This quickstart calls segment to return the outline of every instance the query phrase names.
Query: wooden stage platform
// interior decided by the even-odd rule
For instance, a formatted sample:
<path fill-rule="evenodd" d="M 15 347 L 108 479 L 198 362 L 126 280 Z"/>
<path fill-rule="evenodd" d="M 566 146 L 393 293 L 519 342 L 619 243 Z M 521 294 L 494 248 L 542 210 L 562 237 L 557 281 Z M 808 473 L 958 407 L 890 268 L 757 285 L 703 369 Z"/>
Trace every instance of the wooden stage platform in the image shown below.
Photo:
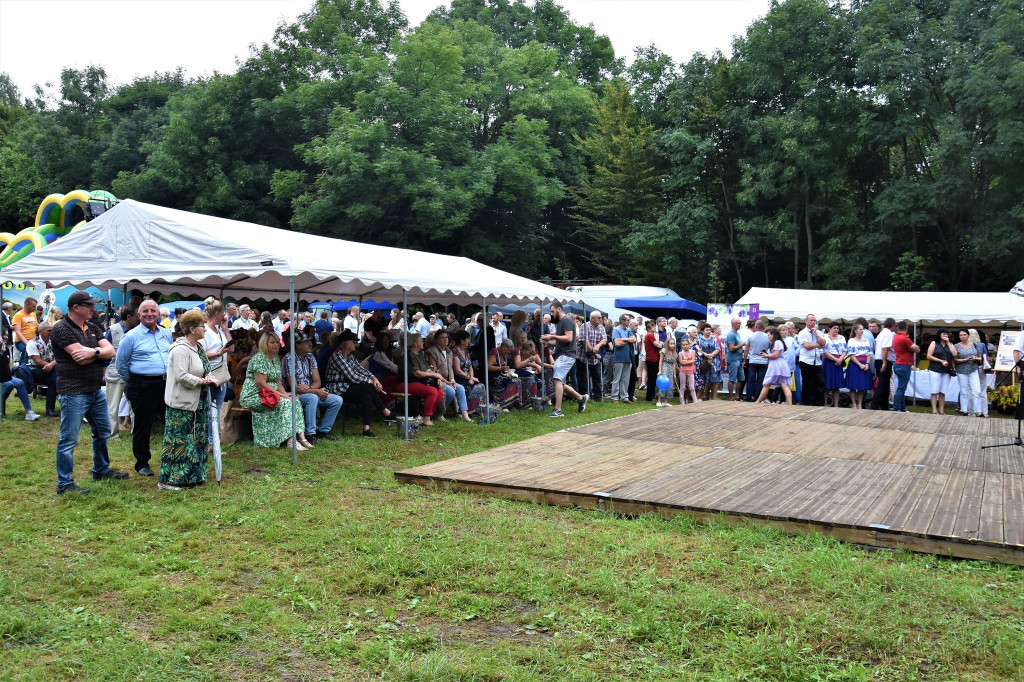
<path fill-rule="evenodd" d="M 979 446 L 1012 441 L 1017 422 L 1001 419 L 783 406 L 716 401 L 650 411 L 573 428 L 483 452 L 396 472 L 399 482 L 476 491 L 508 498 L 560 505 L 608 509 L 627 514 L 651 512 L 767 524 L 792 532 L 817 532 L 861 544 L 1024 565 L 1024 449 L 1013 446 L 982 451 Z"/>

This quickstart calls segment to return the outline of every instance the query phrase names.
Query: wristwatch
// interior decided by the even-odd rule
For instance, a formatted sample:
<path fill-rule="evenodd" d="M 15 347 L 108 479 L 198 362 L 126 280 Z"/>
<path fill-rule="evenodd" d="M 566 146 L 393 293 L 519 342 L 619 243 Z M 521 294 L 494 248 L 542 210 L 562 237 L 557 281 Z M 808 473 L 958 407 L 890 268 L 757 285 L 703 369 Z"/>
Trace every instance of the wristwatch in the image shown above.
<path fill-rule="evenodd" d="M 100 354 L 100 350 L 101 349 L 97 348 L 95 350 L 95 356 L 97 356 L 97 358 Z"/>

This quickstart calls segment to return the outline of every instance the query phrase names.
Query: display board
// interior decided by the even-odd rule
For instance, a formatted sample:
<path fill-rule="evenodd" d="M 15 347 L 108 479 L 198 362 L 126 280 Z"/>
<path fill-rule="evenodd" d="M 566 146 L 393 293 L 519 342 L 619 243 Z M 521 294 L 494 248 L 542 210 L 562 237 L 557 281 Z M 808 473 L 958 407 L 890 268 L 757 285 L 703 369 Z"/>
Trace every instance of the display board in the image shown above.
<path fill-rule="evenodd" d="M 730 330 L 732 319 L 736 317 L 741 318 L 745 327 L 747 319 L 758 319 L 760 312 L 760 304 L 755 303 L 751 304 L 739 304 L 709 303 L 707 307 L 707 322 L 713 325 L 719 325 L 723 331 Z"/>
<path fill-rule="evenodd" d="M 1012 351 L 1017 338 L 1022 332 L 1010 330 L 1001 331 L 994 369 L 996 371 L 1011 371 L 1015 365 Z"/>

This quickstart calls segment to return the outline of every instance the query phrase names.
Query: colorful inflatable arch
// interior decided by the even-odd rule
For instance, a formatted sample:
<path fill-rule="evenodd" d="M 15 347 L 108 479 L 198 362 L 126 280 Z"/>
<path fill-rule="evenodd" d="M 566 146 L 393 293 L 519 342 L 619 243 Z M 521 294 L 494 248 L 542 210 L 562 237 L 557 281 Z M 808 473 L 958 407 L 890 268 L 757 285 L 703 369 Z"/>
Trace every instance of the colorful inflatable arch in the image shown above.
<path fill-rule="evenodd" d="M 109 192 L 98 190 L 91 191 L 75 190 L 67 194 L 51 194 L 42 201 L 37 212 L 34 226 L 13 234 L 5 232 L 0 234 L 0 269 L 10 265 L 66 235 L 100 215 L 118 202 L 117 198 Z"/>

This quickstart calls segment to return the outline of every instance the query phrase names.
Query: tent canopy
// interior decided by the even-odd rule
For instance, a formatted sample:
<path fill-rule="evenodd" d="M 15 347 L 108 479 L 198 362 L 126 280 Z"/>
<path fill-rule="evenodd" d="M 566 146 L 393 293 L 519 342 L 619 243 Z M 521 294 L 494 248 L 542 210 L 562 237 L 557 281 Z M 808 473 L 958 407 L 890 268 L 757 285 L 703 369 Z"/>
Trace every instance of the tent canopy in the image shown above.
<path fill-rule="evenodd" d="M 902 292 L 758 288 L 751 288 L 737 303 L 742 304 L 759 304 L 762 316 L 778 320 L 802 320 L 811 312 L 821 320 L 853 320 L 859 317 L 879 320 L 889 317 L 899 320 L 916 321 L 928 324 L 992 325 L 1017 324 L 1024 322 L 1024 299 L 1007 293 L 961 292 Z"/>
<path fill-rule="evenodd" d="M 707 307 L 680 297 L 672 295 L 637 297 L 623 298 L 616 298 L 614 303 L 615 307 L 631 310 L 649 316 L 683 316 L 702 319 L 707 317 Z"/>
<path fill-rule="evenodd" d="M 509 315 L 518 311 L 522 311 L 532 315 L 540 306 L 536 304 L 530 304 L 526 305 L 504 305 L 500 306 L 488 305 L 488 313 L 498 312 L 504 315 Z M 567 302 L 563 302 L 563 309 L 567 314 L 578 315 L 590 314 L 594 309 L 603 312 L 593 306 L 589 306 L 584 303 Z"/>
<path fill-rule="evenodd" d="M 379 297 L 400 298 L 405 290 L 410 301 L 441 304 L 472 303 L 486 299 L 498 303 L 522 303 L 552 300 L 579 300 L 574 294 L 493 268 L 466 258 L 345 241 L 160 207 L 126 199 L 85 226 L 2 271 L 3 279 L 18 282 L 47 283 L 53 286 L 94 286 L 109 289 L 133 282 L 155 291 L 191 296 L 224 295 L 226 291 L 240 297 L 254 298 L 276 296 L 289 290 L 290 278 L 294 277 L 296 297 L 308 298 Z"/>

